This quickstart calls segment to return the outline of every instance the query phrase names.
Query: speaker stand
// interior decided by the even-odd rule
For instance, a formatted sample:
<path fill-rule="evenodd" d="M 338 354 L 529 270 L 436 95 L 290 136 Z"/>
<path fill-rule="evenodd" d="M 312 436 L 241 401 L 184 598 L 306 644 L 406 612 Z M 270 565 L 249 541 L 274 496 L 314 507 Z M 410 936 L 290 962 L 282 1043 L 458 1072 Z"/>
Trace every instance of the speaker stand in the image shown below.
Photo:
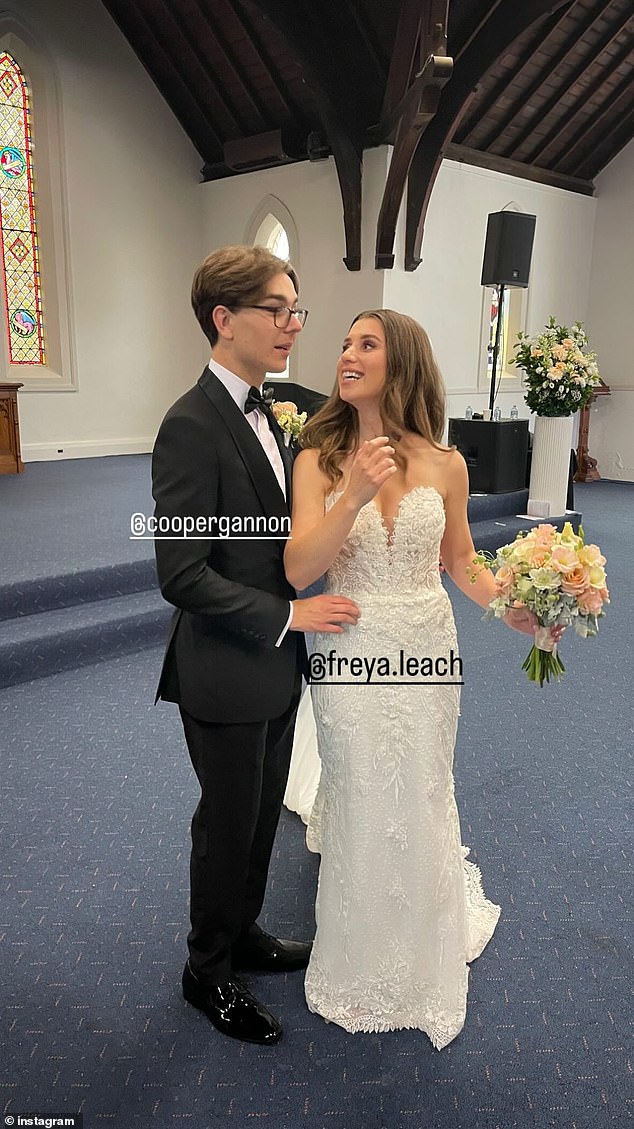
<path fill-rule="evenodd" d="M 496 385 L 497 368 L 499 358 L 501 334 L 501 329 L 503 317 L 503 311 L 504 293 L 505 287 L 503 281 L 497 285 L 498 297 L 495 340 L 492 361 L 492 368 L 489 401 L 489 406 L 490 418 L 493 419 L 494 404 L 497 392 Z"/>

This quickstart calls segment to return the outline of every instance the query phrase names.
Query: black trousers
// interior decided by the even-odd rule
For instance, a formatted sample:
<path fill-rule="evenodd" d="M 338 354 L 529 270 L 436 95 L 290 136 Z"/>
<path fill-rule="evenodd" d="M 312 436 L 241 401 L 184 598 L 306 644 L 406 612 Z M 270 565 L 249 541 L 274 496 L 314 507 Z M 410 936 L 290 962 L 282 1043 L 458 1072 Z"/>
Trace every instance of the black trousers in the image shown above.
<path fill-rule="evenodd" d="M 262 910 L 270 860 L 288 774 L 302 677 L 298 673 L 291 703 L 283 715 L 270 721 L 242 724 L 219 724 L 200 721 L 180 709 L 189 754 L 201 788 L 201 797 L 191 823 L 190 900 L 191 931 L 188 936 L 191 970 L 208 985 L 224 983 L 231 976 L 231 948 L 234 943 L 248 934 Z"/>

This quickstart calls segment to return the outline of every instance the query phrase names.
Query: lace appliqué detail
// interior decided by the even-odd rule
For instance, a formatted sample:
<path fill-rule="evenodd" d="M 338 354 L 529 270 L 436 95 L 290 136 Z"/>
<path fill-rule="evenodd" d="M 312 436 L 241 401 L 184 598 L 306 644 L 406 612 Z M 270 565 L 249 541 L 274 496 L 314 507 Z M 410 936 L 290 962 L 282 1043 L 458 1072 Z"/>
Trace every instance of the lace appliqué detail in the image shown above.
<path fill-rule="evenodd" d="M 308 847 L 321 853 L 316 939 L 306 978 L 308 1008 L 352 1032 L 415 1028 L 426 1032 L 436 1048 L 443 1047 L 459 1033 L 465 1020 L 469 961 L 479 955 L 493 933 L 501 910 L 485 898 L 478 868 L 465 859 L 454 793 L 453 756 L 461 689 L 449 675 L 445 684 L 379 685 L 346 685 L 346 674 L 329 685 L 312 685 L 313 701 L 322 765 L 320 786 L 307 833 Z M 327 653 L 334 646 L 339 657 L 385 658 L 390 665 L 398 662 L 398 654 L 433 658 L 458 653 L 453 614 L 437 568 L 444 523 L 443 499 L 433 487 L 417 487 L 404 497 L 390 534 L 373 502 L 361 510 L 345 544 L 327 575 L 327 591 L 344 593 L 357 601 L 363 613 L 358 624 L 340 636 L 317 636 L 314 648 Z"/>

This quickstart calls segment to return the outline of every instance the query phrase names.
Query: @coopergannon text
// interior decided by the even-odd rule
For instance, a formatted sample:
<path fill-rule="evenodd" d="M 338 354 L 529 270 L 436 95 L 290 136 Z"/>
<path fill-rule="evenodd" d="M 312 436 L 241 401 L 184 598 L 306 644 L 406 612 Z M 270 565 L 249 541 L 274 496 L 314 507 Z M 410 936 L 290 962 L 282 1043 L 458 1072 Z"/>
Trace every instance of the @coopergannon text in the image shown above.
<path fill-rule="evenodd" d="M 233 539 L 237 540 L 290 539 L 291 519 L 289 515 L 173 515 L 147 515 L 136 511 L 130 518 L 130 540 L 218 540 Z"/>
<path fill-rule="evenodd" d="M 430 685 L 463 685 L 463 665 L 460 656 L 452 649 L 446 654 L 431 657 L 411 655 L 402 649 L 391 656 L 344 656 L 333 649 L 326 653 L 314 652 L 309 656 L 309 683 L 334 684 L 396 685 L 401 684 Z"/>

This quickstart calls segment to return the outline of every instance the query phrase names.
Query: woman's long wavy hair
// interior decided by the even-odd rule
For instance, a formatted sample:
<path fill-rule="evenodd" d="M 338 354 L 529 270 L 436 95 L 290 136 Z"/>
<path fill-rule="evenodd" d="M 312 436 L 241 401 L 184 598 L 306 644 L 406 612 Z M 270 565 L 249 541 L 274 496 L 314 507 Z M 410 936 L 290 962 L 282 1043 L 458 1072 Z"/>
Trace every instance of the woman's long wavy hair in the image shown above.
<path fill-rule="evenodd" d="M 366 318 L 375 318 L 383 327 L 386 344 L 386 379 L 379 407 L 385 433 L 395 445 L 397 462 L 404 466 L 404 460 L 398 449 L 398 443 L 404 432 L 415 433 L 425 438 L 436 448 L 443 449 L 440 443 L 445 422 L 445 388 L 427 333 L 413 318 L 389 309 L 379 309 L 360 312 L 351 324 Z M 341 479 L 341 466 L 346 456 L 356 448 L 359 434 L 358 415 L 355 409 L 340 398 L 337 381 L 330 397 L 317 414 L 307 422 L 300 437 L 300 445 L 304 448 L 320 448 L 319 466 L 334 488 Z"/>

